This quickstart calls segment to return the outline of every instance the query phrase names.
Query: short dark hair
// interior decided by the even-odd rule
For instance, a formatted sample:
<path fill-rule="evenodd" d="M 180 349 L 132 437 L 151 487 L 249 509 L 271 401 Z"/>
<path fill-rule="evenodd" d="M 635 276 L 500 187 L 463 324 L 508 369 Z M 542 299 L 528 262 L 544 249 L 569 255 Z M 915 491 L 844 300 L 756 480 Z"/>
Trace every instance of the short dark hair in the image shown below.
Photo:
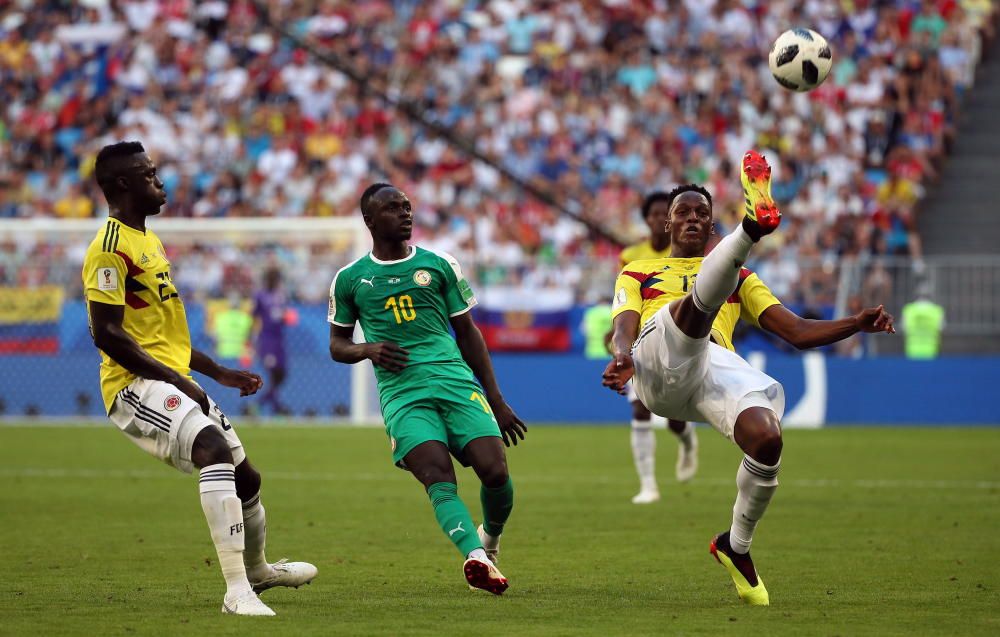
<path fill-rule="evenodd" d="M 712 199 L 711 195 L 707 189 L 700 185 L 694 184 L 683 184 L 670 191 L 667 195 L 668 206 L 672 206 L 672 203 L 677 197 L 686 192 L 695 192 L 703 195 L 707 200 L 710 206 L 712 206 Z"/>
<path fill-rule="evenodd" d="M 645 197 L 641 205 L 641 212 L 644 219 L 648 218 L 651 212 L 652 207 L 655 203 L 663 201 L 668 203 L 668 207 L 671 200 L 669 194 L 663 191 L 654 191 Z"/>
<path fill-rule="evenodd" d="M 369 210 L 371 199 L 380 191 L 386 188 L 390 188 L 394 187 L 392 184 L 384 182 L 377 182 L 366 188 L 360 199 L 360 207 L 362 214 L 366 217 L 370 216 L 370 210 Z"/>
<path fill-rule="evenodd" d="M 123 141 L 117 143 L 104 146 L 99 152 L 96 159 L 94 172 L 95 178 L 106 197 L 114 193 L 114 181 L 118 175 L 117 159 L 128 157 L 145 152 L 143 145 L 137 141 Z"/>

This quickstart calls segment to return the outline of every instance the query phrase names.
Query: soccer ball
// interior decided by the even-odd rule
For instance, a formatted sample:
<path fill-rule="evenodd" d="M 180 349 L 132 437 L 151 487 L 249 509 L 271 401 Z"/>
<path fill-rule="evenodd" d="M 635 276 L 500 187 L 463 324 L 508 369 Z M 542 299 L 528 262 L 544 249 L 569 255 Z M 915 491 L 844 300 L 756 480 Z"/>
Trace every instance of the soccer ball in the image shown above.
<path fill-rule="evenodd" d="M 779 84 L 790 90 L 802 92 L 817 88 L 826 78 L 832 66 L 832 51 L 827 41 L 819 34 L 807 28 L 795 28 L 782 33 L 775 41 L 768 56 L 769 68 Z"/>

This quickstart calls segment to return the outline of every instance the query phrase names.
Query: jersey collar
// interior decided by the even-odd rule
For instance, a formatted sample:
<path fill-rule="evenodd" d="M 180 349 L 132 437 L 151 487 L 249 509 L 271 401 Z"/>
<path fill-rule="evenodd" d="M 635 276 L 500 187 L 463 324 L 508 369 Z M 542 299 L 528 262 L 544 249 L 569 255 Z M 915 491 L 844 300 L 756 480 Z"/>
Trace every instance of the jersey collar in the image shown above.
<path fill-rule="evenodd" d="M 400 263 L 410 260 L 416 255 L 416 246 L 410 245 L 409 247 L 410 251 L 409 255 L 401 259 L 395 260 L 389 260 L 387 261 L 378 259 L 371 252 L 367 253 L 370 259 L 377 264 L 384 265 L 388 265 Z"/>

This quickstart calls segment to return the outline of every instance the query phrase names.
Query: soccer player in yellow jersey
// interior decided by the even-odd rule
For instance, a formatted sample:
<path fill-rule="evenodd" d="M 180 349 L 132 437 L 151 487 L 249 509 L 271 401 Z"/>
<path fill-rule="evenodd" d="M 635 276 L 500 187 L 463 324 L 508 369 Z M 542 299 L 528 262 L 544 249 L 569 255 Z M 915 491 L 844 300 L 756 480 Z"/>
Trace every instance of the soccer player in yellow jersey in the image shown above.
<path fill-rule="evenodd" d="M 894 332 L 893 319 L 881 306 L 863 310 L 856 315 L 833 321 L 804 320 L 779 303 L 756 276 L 743 267 L 753 245 L 780 224 L 780 215 L 770 195 L 770 168 L 761 155 L 751 150 L 744 157 L 741 171 L 747 211 L 741 225 L 703 258 L 713 228 L 712 196 L 702 186 L 684 185 L 669 193 L 672 258 L 634 262 L 626 266 L 615 284 L 613 358 L 604 372 L 603 384 L 621 393 L 632 378 L 638 397 L 651 411 L 664 417 L 707 422 L 740 447 L 744 454 L 737 473 L 738 494 L 733 510 L 731 528 L 713 538 L 709 550 L 731 575 L 740 598 L 751 605 L 768 605 L 769 596 L 749 554 L 753 533 L 776 488 L 782 445 L 780 421 L 785 405 L 780 383 L 754 368 L 732 351 L 732 329 L 741 316 L 799 348 L 817 347 L 839 341 L 858 332 Z"/>
<path fill-rule="evenodd" d="M 685 482 L 693 478 L 697 470 L 697 439 L 694 428 L 691 424 L 681 420 L 668 419 L 652 414 L 637 397 L 634 386 L 629 384 L 628 399 L 632 408 L 631 435 L 631 446 L 635 468 L 640 480 L 640 492 L 631 499 L 634 504 L 647 504 L 659 501 L 660 494 L 655 475 L 655 462 L 656 440 L 653 428 L 663 428 L 665 423 L 678 438 L 679 444 L 675 474 L 678 481 Z M 649 239 L 624 248 L 620 256 L 619 272 L 630 262 L 671 257 L 670 234 L 667 229 L 669 214 L 669 194 L 662 191 L 657 191 L 645 196 L 641 208 L 641 213 L 649 229 Z M 608 335 L 609 341 L 613 332 Z"/>
<path fill-rule="evenodd" d="M 200 498 L 227 586 L 222 612 L 243 615 L 275 615 L 256 595 L 273 586 L 297 586 L 311 582 L 318 570 L 306 562 L 267 563 L 264 555 L 266 530 L 265 512 L 260 499 L 261 476 L 250 463 L 239 439 L 227 417 L 191 376 L 191 370 L 206 375 L 222 385 L 240 390 L 241 396 L 253 394 L 263 385 L 258 374 L 223 368 L 202 352 L 192 349 L 184 306 L 171 280 L 170 266 L 158 237 L 146 227 L 146 218 L 158 214 L 167 197 L 154 165 L 139 142 L 122 142 L 104 147 L 96 158 L 95 176 L 109 204 L 111 215 L 87 250 L 82 273 L 92 336 L 101 353 L 101 390 L 110 420 L 134 443 L 150 454 L 186 473 L 200 468 Z"/>

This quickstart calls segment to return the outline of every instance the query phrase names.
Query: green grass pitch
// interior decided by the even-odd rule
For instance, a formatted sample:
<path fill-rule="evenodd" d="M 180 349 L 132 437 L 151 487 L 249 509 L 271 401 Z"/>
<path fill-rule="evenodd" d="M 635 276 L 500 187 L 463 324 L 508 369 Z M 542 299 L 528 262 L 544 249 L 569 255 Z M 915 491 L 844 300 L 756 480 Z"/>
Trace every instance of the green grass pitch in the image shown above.
<path fill-rule="evenodd" d="M 739 451 L 710 430 L 701 427 L 701 472 L 692 484 L 678 486 L 672 479 L 675 444 L 667 432 L 658 434 L 662 503 L 641 508 L 628 502 L 636 489 L 626 427 L 534 427 L 525 444 L 508 453 L 518 499 L 502 545 L 501 566 L 513 585 L 501 599 L 466 589 L 460 558 L 435 524 L 426 496 L 410 476 L 390 465 L 388 443 L 380 429 L 243 427 L 240 435 L 264 479 L 263 495 L 269 517 L 269 558 L 307 559 L 321 569 L 314 585 L 297 590 L 271 590 L 262 596 L 280 616 L 260 619 L 225 617 L 219 611 L 224 589 L 197 496 L 197 482 L 146 456 L 108 425 L 100 427 L 0 427 L 0 635 L 168 634 L 173 635 L 655 635 L 1000 635 L 1000 429 L 850 428 L 787 432 L 780 488 L 757 534 L 753 555 L 772 596 L 770 609 L 742 607 L 725 572 L 707 553 L 711 536 L 728 527 Z M 461 472 L 462 496 L 480 518 L 473 474 Z"/>

